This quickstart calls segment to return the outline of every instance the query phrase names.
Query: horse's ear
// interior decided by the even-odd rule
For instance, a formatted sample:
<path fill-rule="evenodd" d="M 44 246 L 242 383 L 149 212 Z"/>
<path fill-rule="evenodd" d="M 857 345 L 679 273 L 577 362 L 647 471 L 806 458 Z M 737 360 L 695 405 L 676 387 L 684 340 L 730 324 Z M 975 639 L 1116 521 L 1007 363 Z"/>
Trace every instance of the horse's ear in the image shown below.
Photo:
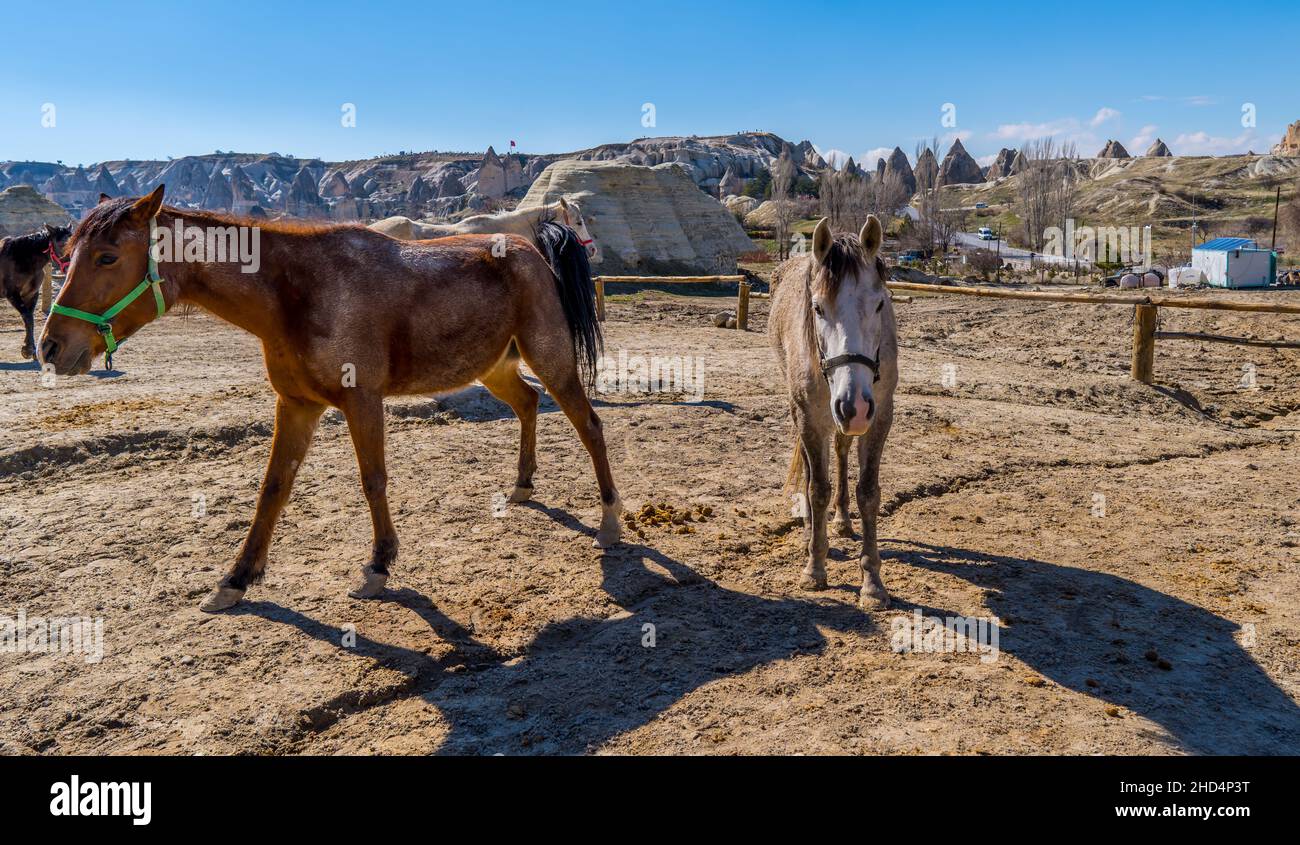
<path fill-rule="evenodd" d="M 142 221 L 151 219 L 157 215 L 162 205 L 166 185 L 160 184 L 152 193 L 136 201 L 132 208 L 132 214 L 137 220 Z"/>
<path fill-rule="evenodd" d="M 831 249 L 832 241 L 831 232 L 828 218 L 822 218 L 816 226 L 813 235 L 813 257 L 819 264 L 824 262 Z"/>
<path fill-rule="evenodd" d="M 883 229 L 879 220 L 875 215 L 869 215 L 859 234 L 859 241 L 868 263 L 874 261 L 883 240 Z"/>
<path fill-rule="evenodd" d="M 559 200 L 560 207 L 567 210 L 569 206 L 565 198 L 562 196 Z"/>
<path fill-rule="evenodd" d="M 98 201 L 98 204 L 102 204 L 112 199 L 108 194 L 104 193 L 100 193 Z"/>

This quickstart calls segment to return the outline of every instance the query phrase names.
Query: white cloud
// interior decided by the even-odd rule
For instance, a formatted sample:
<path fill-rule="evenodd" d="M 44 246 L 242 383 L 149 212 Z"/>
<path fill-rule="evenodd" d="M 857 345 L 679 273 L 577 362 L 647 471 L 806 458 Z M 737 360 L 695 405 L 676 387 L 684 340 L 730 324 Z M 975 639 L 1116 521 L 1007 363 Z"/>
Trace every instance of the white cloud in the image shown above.
<path fill-rule="evenodd" d="M 1089 125 L 1094 128 L 1098 127 L 1106 122 L 1120 117 L 1122 113 L 1117 110 L 1109 107 L 1102 107 L 1096 113 L 1093 118 L 1089 121 Z"/>
<path fill-rule="evenodd" d="M 842 150 L 834 148 L 824 150 L 814 145 L 814 148 L 829 165 L 839 170 L 847 161 L 850 157 L 850 154 Z"/>
<path fill-rule="evenodd" d="M 1158 128 L 1156 125 L 1145 125 L 1140 129 L 1138 134 L 1130 139 L 1128 146 L 1129 152 L 1136 155 L 1141 153 L 1154 142 Z"/>
<path fill-rule="evenodd" d="M 869 170 L 874 170 L 876 163 L 879 159 L 884 159 L 887 161 L 893 150 L 893 147 L 879 147 L 868 150 L 863 154 L 860 163 Z"/>
<path fill-rule="evenodd" d="M 977 157 L 976 162 L 982 167 L 989 167 L 997 158 L 997 154 L 991 154 L 985 156 Z"/>
<path fill-rule="evenodd" d="M 1249 130 L 1231 138 L 1211 135 L 1203 131 L 1180 134 L 1170 146 L 1181 155 L 1225 155 L 1245 153 L 1250 150 L 1266 149 L 1269 145 L 1259 139 L 1254 130 Z"/>
<path fill-rule="evenodd" d="M 1029 123 L 1001 124 L 990 136 L 1000 140 L 1015 141 L 1026 141 L 1051 136 L 1058 136 L 1080 131 L 1079 120 L 1072 118 L 1068 118 L 1042 123 Z"/>

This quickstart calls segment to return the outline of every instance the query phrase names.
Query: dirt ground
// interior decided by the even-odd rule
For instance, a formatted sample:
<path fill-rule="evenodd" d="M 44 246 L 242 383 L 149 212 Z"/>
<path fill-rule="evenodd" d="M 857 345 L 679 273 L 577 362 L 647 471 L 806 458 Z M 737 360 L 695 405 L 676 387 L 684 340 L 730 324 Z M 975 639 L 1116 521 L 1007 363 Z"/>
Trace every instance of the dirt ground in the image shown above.
<path fill-rule="evenodd" d="M 1300 427 L 1300 352 L 1165 340 L 1157 344 L 1156 389 L 1127 380 L 1131 314 L 1126 308 L 924 296 L 899 305 L 902 386 L 883 468 L 882 569 L 895 606 L 870 615 L 856 608 L 858 541 L 834 538 L 828 591 L 798 591 L 803 535 L 782 492 L 792 429 L 764 332 L 766 305 L 757 301 L 750 333 L 714 329 L 707 317 L 723 300 L 667 297 L 610 303 L 606 351 L 703 359 L 704 396 L 604 394 L 601 409 L 617 481 L 630 511 L 648 502 L 713 509 L 689 534 L 658 526 L 603 554 L 590 546 L 600 509 L 589 461 L 564 417 L 544 399 L 535 502 L 501 508 L 513 479 L 518 424 L 479 387 L 439 401 L 412 397 L 389 405 L 390 498 L 403 546 L 385 599 L 356 602 L 345 595 L 370 550 L 371 527 L 345 425 L 335 413 L 324 420 L 274 540 L 267 577 L 234 612 L 205 616 L 196 605 L 232 561 L 248 525 L 270 443 L 273 400 L 255 340 L 206 316 L 167 317 L 129 341 L 116 362 L 126 372 L 58 379 L 50 388 L 18 356 L 20 321 L 7 307 L 0 316 L 0 615 L 103 617 L 104 659 L 91 664 L 78 654 L 0 653 L 0 753 L 798 754 L 1300 753 L 1300 510 L 1296 434 Z M 894 651 L 890 628 L 914 615 L 998 617 L 1000 653 Z M 1163 329 L 1300 338 L 1300 318 L 1162 309 Z"/>

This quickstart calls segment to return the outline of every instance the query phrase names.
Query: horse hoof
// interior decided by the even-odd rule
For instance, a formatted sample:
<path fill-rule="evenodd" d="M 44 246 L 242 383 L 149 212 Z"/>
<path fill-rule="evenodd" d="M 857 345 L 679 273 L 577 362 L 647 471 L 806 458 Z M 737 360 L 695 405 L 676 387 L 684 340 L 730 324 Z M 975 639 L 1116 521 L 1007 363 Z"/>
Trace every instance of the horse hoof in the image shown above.
<path fill-rule="evenodd" d="M 387 573 L 377 573 L 368 566 L 362 569 L 363 579 L 360 585 L 347 593 L 351 597 L 357 599 L 366 599 L 378 597 L 383 591 L 389 576 Z"/>
<path fill-rule="evenodd" d="M 617 526 L 611 529 L 607 528 L 602 528 L 597 534 L 593 542 L 593 547 L 603 549 L 613 546 L 619 543 L 621 539 L 621 528 Z"/>
<path fill-rule="evenodd" d="M 35 356 L 33 350 L 28 347 L 24 346 L 21 350 L 21 354 L 22 358 L 27 359 L 33 359 Z"/>
<path fill-rule="evenodd" d="M 798 585 L 800 589 L 812 591 L 821 590 L 827 588 L 827 577 L 825 571 L 818 573 L 810 573 L 806 572 L 802 573 Z"/>
<path fill-rule="evenodd" d="M 890 604 L 890 598 L 883 586 L 864 584 L 860 594 L 859 603 L 861 609 L 869 612 L 887 610 Z"/>
<path fill-rule="evenodd" d="M 200 611 L 212 613 L 227 609 L 238 603 L 243 597 L 245 590 L 231 587 L 218 587 L 211 592 L 200 605 Z"/>
<path fill-rule="evenodd" d="M 516 486 L 513 492 L 508 498 L 508 502 L 513 503 L 521 503 L 530 500 L 534 489 L 531 487 Z"/>
<path fill-rule="evenodd" d="M 840 537 L 852 539 L 854 536 L 853 528 L 850 520 L 840 521 L 836 520 L 831 526 L 835 534 Z"/>

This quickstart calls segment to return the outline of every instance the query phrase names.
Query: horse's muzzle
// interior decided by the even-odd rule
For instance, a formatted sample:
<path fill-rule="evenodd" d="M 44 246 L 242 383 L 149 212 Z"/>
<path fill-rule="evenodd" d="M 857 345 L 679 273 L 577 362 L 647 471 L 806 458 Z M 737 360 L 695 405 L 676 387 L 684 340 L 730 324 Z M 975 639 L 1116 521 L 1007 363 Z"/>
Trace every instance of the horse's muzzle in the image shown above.
<path fill-rule="evenodd" d="M 874 415 L 875 407 L 874 399 L 868 390 L 856 396 L 838 397 L 833 401 L 833 412 L 837 426 L 843 434 L 853 436 L 864 434 L 868 429 Z"/>
<path fill-rule="evenodd" d="M 43 365 L 52 365 L 56 374 L 61 375 L 75 375 L 87 373 L 90 368 L 91 356 L 89 348 L 84 348 L 79 352 L 62 344 L 58 340 L 47 338 L 40 343 L 40 360 Z"/>

